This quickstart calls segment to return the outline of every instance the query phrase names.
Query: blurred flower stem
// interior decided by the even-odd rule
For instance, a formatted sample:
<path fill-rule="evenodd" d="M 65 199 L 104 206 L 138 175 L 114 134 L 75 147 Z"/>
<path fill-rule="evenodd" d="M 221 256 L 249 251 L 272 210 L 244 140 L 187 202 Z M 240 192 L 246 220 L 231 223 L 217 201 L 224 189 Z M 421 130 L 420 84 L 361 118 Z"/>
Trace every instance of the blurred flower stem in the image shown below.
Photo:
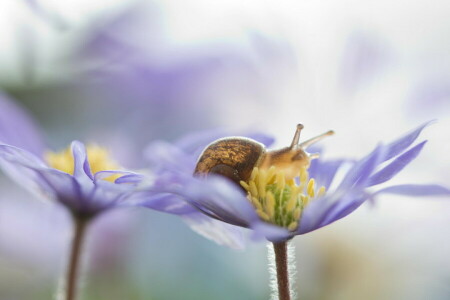
<path fill-rule="evenodd" d="M 274 242 L 273 244 L 275 256 L 276 272 L 279 300 L 291 300 L 290 286 L 289 279 L 288 256 L 288 252 L 287 241 L 280 242 Z"/>
<path fill-rule="evenodd" d="M 89 220 L 85 218 L 74 217 L 74 235 L 70 251 L 70 255 L 66 278 L 65 300 L 76 300 L 77 290 L 77 282 L 79 270 L 80 260 L 82 252 L 82 248 L 85 234 Z"/>

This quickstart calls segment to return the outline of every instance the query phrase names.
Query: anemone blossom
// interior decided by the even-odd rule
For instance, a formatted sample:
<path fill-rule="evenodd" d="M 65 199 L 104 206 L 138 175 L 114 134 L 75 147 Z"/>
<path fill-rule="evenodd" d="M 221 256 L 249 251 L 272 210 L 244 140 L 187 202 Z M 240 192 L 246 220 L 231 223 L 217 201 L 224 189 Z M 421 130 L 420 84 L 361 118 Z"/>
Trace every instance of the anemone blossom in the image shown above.
<path fill-rule="evenodd" d="M 421 132 L 429 123 L 425 123 L 409 133 L 389 143 L 379 145 L 367 155 L 358 160 L 350 159 L 324 160 L 316 154 L 309 155 L 306 151 L 309 146 L 332 132 L 328 132 L 299 144 L 300 131 L 304 126 L 298 126 L 291 146 L 277 151 L 263 153 L 259 159 L 251 158 L 255 166 L 248 177 L 239 169 L 228 170 L 230 166 L 245 165 L 242 161 L 234 165 L 233 160 L 242 157 L 241 148 L 226 149 L 231 143 L 234 148 L 240 138 L 233 137 L 201 145 L 197 142 L 171 145 L 152 145 L 149 152 L 153 161 L 156 165 L 156 181 L 154 186 L 149 189 L 150 196 L 187 202 L 205 218 L 190 218 L 189 222 L 192 228 L 203 235 L 220 243 L 235 246 L 236 236 L 241 236 L 244 228 L 252 229 L 255 236 L 263 236 L 274 244 L 276 275 L 278 284 L 275 292 L 281 300 L 289 300 L 292 296 L 292 284 L 289 279 L 288 269 L 287 241 L 298 235 L 305 234 L 326 226 L 347 216 L 368 200 L 380 194 L 391 193 L 413 196 L 436 195 L 450 195 L 450 189 L 437 185 L 420 185 L 414 184 L 377 187 L 393 178 L 418 156 L 427 141 L 415 142 Z M 220 164 L 221 171 L 212 172 L 213 168 L 204 167 L 212 162 Z M 280 160 L 279 158 L 293 152 L 286 159 Z M 205 151 L 200 156 L 201 150 L 206 147 Z M 236 180 L 236 176 L 242 180 Z"/>
<path fill-rule="evenodd" d="M 75 230 L 70 257 L 65 290 L 66 300 L 75 300 L 78 263 L 81 252 L 84 233 L 89 222 L 100 213 L 115 207 L 131 205 L 125 200 L 132 195 L 141 175 L 128 171 L 122 171 L 118 164 L 111 159 L 105 149 L 97 146 L 91 146 L 85 147 L 80 141 L 73 141 L 69 149 L 59 152 L 47 151 L 35 124 L 28 115 L 5 96 L 0 94 L 0 168 L 16 182 L 29 190 L 63 205 L 68 208 L 74 220 Z"/>

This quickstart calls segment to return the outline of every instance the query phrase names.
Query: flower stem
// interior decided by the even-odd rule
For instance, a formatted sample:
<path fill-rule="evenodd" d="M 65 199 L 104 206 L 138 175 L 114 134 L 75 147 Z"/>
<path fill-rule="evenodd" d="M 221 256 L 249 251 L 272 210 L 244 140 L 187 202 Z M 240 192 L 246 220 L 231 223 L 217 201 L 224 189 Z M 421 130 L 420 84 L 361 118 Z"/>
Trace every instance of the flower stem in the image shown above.
<path fill-rule="evenodd" d="M 77 282 L 80 262 L 80 258 L 82 253 L 82 247 L 85 233 L 88 222 L 86 219 L 80 218 L 74 218 L 74 235 L 71 246 L 69 262 L 66 277 L 65 300 L 75 300 L 77 292 Z"/>
<path fill-rule="evenodd" d="M 275 256 L 276 269 L 278 289 L 279 300 L 291 300 L 290 288 L 289 277 L 288 258 L 287 247 L 287 241 L 273 243 Z"/>

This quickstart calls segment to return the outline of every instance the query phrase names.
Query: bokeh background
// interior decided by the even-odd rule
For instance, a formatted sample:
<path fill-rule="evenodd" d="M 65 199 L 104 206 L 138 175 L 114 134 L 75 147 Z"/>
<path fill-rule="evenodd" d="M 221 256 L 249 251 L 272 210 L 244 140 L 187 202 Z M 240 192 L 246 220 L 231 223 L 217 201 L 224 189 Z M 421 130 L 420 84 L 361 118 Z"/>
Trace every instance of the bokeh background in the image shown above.
<path fill-rule="evenodd" d="M 450 3 L 445 0 L 386 1 L 346 0 L 338 1 L 206 0 L 95 0 L 1 0 L 0 5 L 0 89 L 8 98 L 31 114 L 54 150 L 62 149 L 75 139 L 105 145 L 123 165 L 130 168 L 142 168 L 142 152 L 149 142 L 159 139 L 171 141 L 193 131 L 220 128 L 266 132 L 276 137 L 278 147 L 288 144 L 298 122 L 305 124 L 303 136 L 308 138 L 332 128 L 337 134 L 323 142 L 326 157 L 362 157 L 380 141 L 388 142 L 427 120 L 438 119 L 421 137 L 430 141 L 418 159 L 394 179 L 395 183 L 435 183 L 450 186 L 450 19 Z M 297 263 L 297 292 L 301 299 L 347 300 L 358 299 L 450 299 L 450 203 L 444 198 L 413 198 L 383 196 L 335 224 L 294 240 Z M 251 242 L 243 252 L 221 247 L 195 234 L 179 218 L 143 209 L 131 209 L 109 213 L 96 220 L 87 242 L 82 299 L 134 300 L 269 299 L 266 244 Z M 71 231 L 70 218 L 62 207 L 35 198 L 0 174 L 0 300 L 29 300 L 52 299 L 64 268 Z"/>

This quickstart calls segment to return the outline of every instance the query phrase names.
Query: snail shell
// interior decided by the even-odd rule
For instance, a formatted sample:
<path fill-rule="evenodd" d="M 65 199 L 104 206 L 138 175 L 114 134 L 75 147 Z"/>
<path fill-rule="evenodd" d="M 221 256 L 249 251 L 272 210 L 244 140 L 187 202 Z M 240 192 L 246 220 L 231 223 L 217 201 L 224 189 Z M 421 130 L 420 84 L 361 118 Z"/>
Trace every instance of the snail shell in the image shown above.
<path fill-rule="evenodd" d="M 264 145 L 254 140 L 242 137 L 229 137 L 220 139 L 208 145 L 200 156 L 195 169 L 194 174 L 206 174 L 211 173 L 223 175 L 238 184 L 242 180 L 247 181 L 250 177 L 253 168 L 258 165 L 263 160 L 266 153 Z"/>

